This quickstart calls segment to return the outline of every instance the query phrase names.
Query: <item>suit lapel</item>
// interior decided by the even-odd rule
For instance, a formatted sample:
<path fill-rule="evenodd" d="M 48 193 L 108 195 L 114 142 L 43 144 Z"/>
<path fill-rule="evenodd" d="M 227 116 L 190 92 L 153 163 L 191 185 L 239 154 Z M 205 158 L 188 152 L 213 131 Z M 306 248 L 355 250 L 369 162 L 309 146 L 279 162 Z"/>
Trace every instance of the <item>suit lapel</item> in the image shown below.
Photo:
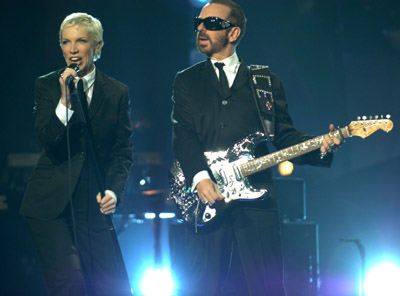
<path fill-rule="evenodd" d="M 94 85 L 93 93 L 89 108 L 89 120 L 91 120 L 99 109 L 105 99 L 104 82 L 102 73 L 97 69 L 96 70 L 96 75 Z"/>
<path fill-rule="evenodd" d="M 236 90 L 241 88 L 249 79 L 247 66 L 243 60 L 241 60 L 241 64 L 240 65 L 236 76 L 234 82 L 232 86 L 232 90 Z"/>

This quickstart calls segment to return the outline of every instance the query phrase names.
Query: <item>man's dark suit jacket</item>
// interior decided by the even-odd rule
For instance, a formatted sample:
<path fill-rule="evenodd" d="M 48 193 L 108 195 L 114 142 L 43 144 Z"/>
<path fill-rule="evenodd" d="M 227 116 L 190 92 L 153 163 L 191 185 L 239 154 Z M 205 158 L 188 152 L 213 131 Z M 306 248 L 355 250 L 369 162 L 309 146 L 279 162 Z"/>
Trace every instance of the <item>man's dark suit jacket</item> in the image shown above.
<path fill-rule="evenodd" d="M 248 66 L 242 61 L 234 82 L 231 88 L 233 95 L 226 99 L 227 103 L 222 101 L 222 93 L 220 85 L 211 61 L 207 59 L 180 72 L 176 75 L 173 94 L 173 106 L 172 119 L 174 131 L 173 145 L 176 157 L 180 163 L 187 182 L 191 183 L 194 175 L 200 171 L 209 169 L 204 157 L 204 151 L 216 151 L 220 149 L 227 149 L 250 133 L 263 131 L 260 119 L 258 115 L 254 99 L 251 94 L 251 87 Z M 313 137 L 297 130 L 293 125 L 287 107 L 287 102 L 281 81 L 277 75 L 271 74 L 275 113 L 275 138 L 273 144 L 279 150 L 307 140 Z M 320 166 L 329 166 L 332 160 L 331 154 L 321 161 L 318 150 L 292 160 L 297 164 L 310 164 Z M 266 188 L 272 183 L 272 173 L 269 171 L 266 183 Z M 267 118 L 271 114 L 262 114 Z"/>
<path fill-rule="evenodd" d="M 28 183 L 20 212 L 25 216 L 41 219 L 51 219 L 60 215 L 68 203 L 70 196 L 66 128 L 55 114 L 55 110 L 61 96 L 59 77 L 64 69 L 60 69 L 38 78 L 35 82 L 35 105 L 34 112 L 35 128 L 39 136 L 42 145 L 44 149 Z M 124 188 L 132 161 L 132 144 L 131 140 L 132 126 L 130 115 L 130 101 L 127 86 L 104 74 L 97 69 L 92 98 L 89 109 L 89 124 L 94 137 L 94 145 L 105 188 L 112 191 L 117 195 L 118 203 L 122 202 Z M 86 152 L 86 144 L 77 113 L 75 111 L 70 121 L 71 125 L 69 132 L 71 157 L 71 187 L 73 192 L 86 157 L 90 157 Z"/>

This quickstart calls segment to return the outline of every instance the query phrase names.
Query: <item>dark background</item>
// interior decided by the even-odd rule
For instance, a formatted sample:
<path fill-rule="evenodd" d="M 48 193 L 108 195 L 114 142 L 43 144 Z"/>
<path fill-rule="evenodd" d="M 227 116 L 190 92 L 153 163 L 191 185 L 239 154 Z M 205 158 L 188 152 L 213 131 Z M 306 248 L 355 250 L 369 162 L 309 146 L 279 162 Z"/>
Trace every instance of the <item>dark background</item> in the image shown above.
<path fill-rule="evenodd" d="M 299 129 L 318 135 L 326 132 L 330 123 L 344 127 L 361 115 L 391 115 L 395 126 L 389 134 L 379 131 L 366 139 L 356 138 L 348 139 L 336 156 L 332 168 L 296 167 L 292 176 L 304 179 L 306 184 L 307 219 L 319 223 L 319 243 L 321 296 L 357 295 L 357 283 L 360 266 L 360 257 L 355 244 L 339 242 L 341 238 L 360 239 L 365 247 L 367 268 L 382 260 L 400 261 L 399 199 L 400 151 L 400 137 L 397 125 L 400 114 L 400 3 L 396 0 L 339 0 L 333 1 L 301 0 L 259 1 L 240 1 L 248 19 L 247 33 L 237 49 L 238 54 L 249 64 L 267 64 L 282 78 L 294 122 Z M 1 243 L 4 260 L 1 289 L 17 295 L 33 295 L 26 291 L 40 291 L 42 282 L 29 238 L 17 213 L 29 168 L 9 168 L 8 155 L 16 153 L 37 153 L 41 150 L 33 128 L 32 112 L 33 102 L 33 82 L 36 77 L 62 67 L 64 62 L 58 42 L 58 28 L 64 17 L 73 12 L 84 11 L 100 19 L 103 25 L 105 43 L 101 58 L 96 64 L 102 71 L 128 85 L 133 102 L 134 140 L 137 163 L 133 169 L 126 188 L 128 200 L 121 213 L 141 212 L 134 206 L 140 195 L 139 178 L 151 176 L 151 182 L 145 189 L 164 189 L 161 199 L 167 195 L 167 169 L 172 159 L 170 118 L 172 84 L 176 72 L 190 65 L 201 58 L 195 51 L 191 19 L 199 13 L 194 0 L 120 1 L 80 1 L 40 0 L 35 1 L 2 1 L 0 9 L 1 39 L 0 53 L 1 61 L 0 155 L 1 181 Z M 121 246 L 126 254 L 140 248 L 140 240 L 134 242 L 124 239 Z M 141 234 L 131 229 L 132 239 Z M 134 266 L 136 262 L 128 262 L 127 266 Z M 151 211 L 151 201 L 146 209 Z"/>

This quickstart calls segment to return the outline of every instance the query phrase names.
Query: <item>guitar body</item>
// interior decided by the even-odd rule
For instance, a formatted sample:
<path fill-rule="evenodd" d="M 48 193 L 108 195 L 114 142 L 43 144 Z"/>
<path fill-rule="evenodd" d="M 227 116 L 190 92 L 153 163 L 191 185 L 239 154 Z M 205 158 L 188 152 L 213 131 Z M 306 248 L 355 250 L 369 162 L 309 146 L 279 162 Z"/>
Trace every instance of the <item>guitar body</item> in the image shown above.
<path fill-rule="evenodd" d="M 210 222 L 217 216 L 221 214 L 231 205 L 233 201 L 262 199 L 267 196 L 267 190 L 253 188 L 248 178 L 243 176 L 239 167 L 241 164 L 246 163 L 254 158 L 255 149 L 260 142 L 266 141 L 262 133 L 255 133 L 246 137 L 227 150 L 215 152 L 205 152 L 204 155 L 218 187 L 225 199 L 212 205 L 201 201 L 197 194 L 197 191 L 191 192 L 190 188 L 187 188 L 186 181 L 179 162 L 175 160 L 170 169 L 170 199 L 172 199 L 177 207 L 179 216 L 187 223 L 197 226 L 202 226 Z"/>

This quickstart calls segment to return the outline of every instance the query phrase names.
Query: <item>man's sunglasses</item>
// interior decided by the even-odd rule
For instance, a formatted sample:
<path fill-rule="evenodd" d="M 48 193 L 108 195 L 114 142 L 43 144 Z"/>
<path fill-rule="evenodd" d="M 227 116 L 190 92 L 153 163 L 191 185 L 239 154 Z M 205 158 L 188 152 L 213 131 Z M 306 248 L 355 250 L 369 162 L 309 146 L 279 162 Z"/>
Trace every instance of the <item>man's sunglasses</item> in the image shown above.
<path fill-rule="evenodd" d="M 202 22 L 207 30 L 217 31 L 218 30 L 224 30 L 236 26 L 230 22 L 217 17 L 208 17 L 203 19 L 198 17 L 195 17 L 194 22 L 194 29 L 196 33 L 198 31 L 198 27 Z"/>

